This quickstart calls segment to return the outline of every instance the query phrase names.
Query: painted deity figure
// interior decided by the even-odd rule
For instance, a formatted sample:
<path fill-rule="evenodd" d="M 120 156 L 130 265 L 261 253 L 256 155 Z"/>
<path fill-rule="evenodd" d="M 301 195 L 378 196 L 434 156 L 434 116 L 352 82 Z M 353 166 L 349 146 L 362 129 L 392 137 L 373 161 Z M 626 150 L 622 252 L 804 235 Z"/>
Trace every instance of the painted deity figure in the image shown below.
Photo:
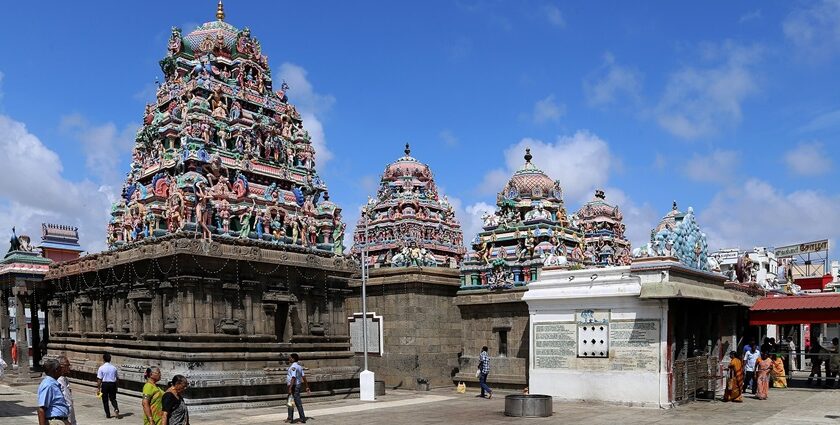
<path fill-rule="evenodd" d="M 168 44 L 168 51 L 169 56 L 173 56 L 177 54 L 181 51 L 182 43 L 181 33 L 181 29 L 177 27 L 172 27 L 171 31 L 171 35 Z"/>
<path fill-rule="evenodd" d="M 257 238 L 262 241 L 263 235 L 265 231 L 265 227 L 266 219 L 264 211 L 260 211 L 257 216 L 255 222 L 255 230 L 257 234 Z"/>
<path fill-rule="evenodd" d="M 196 224 L 201 230 L 201 237 L 208 240 L 212 238 L 212 233 L 207 225 L 207 221 L 209 217 L 208 202 L 211 197 L 207 192 L 206 185 L 203 181 L 198 181 L 195 186 L 195 194 L 196 198 L 195 209 Z"/>
<path fill-rule="evenodd" d="M 248 238 L 251 230 L 251 221 L 254 216 L 254 210 L 256 206 L 254 200 L 252 200 L 253 204 L 249 207 L 246 207 L 240 219 L 240 223 L 239 238 Z"/>

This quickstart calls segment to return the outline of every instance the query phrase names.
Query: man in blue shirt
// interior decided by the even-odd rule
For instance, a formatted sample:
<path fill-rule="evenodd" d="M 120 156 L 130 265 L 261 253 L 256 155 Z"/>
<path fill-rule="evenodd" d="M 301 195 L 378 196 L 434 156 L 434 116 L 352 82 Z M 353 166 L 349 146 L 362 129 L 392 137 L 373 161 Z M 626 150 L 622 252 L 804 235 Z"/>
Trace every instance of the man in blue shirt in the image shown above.
<path fill-rule="evenodd" d="M 62 371 L 59 361 L 55 359 L 46 359 L 43 363 L 46 375 L 39 385 L 38 392 L 38 419 L 39 425 L 70 425 L 68 420 L 69 412 L 69 406 L 65 399 L 60 386 L 57 380 L 61 375 Z"/>
<path fill-rule="evenodd" d="M 311 392 L 302 367 L 299 363 L 299 355 L 296 353 L 292 353 L 287 360 L 292 364 L 288 367 L 287 374 L 287 385 L 289 397 L 293 399 L 294 403 L 297 407 L 300 418 L 299 423 L 306 423 L 307 419 L 305 415 L 300 394 L 302 385 L 304 385 L 308 394 L 311 394 Z M 294 406 L 288 405 L 288 414 L 287 423 L 292 423 L 294 414 Z"/>
<path fill-rule="evenodd" d="M 492 398 L 492 391 L 486 382 L 488 375 L 490 371 L 490 359 L 487 346 L 483 346 L 479 358 L 479 363 L 478 367 L 479 371 L 479 381 L 481 389 L 480 397 L 485 397 L 485 391 L 487 394 L 488 399 Z"/>

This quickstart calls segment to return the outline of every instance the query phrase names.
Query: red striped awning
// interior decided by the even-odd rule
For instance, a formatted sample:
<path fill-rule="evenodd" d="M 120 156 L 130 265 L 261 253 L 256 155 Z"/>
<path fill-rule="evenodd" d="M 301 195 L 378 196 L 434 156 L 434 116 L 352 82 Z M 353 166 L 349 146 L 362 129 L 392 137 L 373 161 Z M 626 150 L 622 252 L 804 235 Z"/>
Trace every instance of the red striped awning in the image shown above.
<path fill-rule="evenodd" d="M 840 323 L 840 293 L 826 293 L 824 294 L 811 294 L 796 296 L 771 296 L 759 299 L 750 310 L 750 325 L 822 323 Z"/>

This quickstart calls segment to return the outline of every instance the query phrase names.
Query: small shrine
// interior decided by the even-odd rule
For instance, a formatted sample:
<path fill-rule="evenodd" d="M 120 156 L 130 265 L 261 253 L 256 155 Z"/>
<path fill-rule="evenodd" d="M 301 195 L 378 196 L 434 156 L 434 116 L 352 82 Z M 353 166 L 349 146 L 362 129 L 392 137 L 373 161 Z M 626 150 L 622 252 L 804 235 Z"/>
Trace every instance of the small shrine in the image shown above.
<path fill-rule="evenodd" d="M 684 213 L 678 209 L 676 201 L 674 201 L 671 209 L 651 232 L 651 237 L 649 242 L 633 250 L 633 257 L 637 259 L 643 259 L 659 257 L 674 257 L 685 266 L 702 271 L 711 271 L 708 253 L 708 246 L 705 233 L 701 232 L 695 218 L 692 206 Z"/>
<path fill-rule="evenodd" d="M 173 27 L 165 56 L 160 62 L 164 80 L 158 84 L 155 101 L 146 106 L 141 129 L 137 132 L 130 170 L 123 185 L 121 199 L 113 205 L 108 231 L 108 246 L 118 247 L 147 238 L 186 231 L 199 233 L 202 238 L 234 238 L 255 240 L 341 254 L 345 226 L 341 220 L 341 209 L 329 200 L 326 186 L 316 171 L 316 155 L 300 114 L 286 95 L 290 88 L 284 81 L 276 85 L 260 43 L 247 27 L 240 30 L 224 21 L 224 12 L 220 3 L 217 20 L 203 24 L 185 36 L 178 27 Z"/>
<path fill-rule="evenodd" d="M 410 146 L 406 143 L 404 155 L 386 167 L 381 177 L 380 185 L 375 198 L 370 197 L 361 215 L 354 234 L 354 245 L 350 253 L 356 257 L 361 257 L 361 251 L 366 243 L 368 260 L 370 268 L 389 267 L 438 267 L 457 268 L 464 256 L 463 235 L 452 206 L 446 196 L 440 197 L 431 171 L 428 166 L 411 156 Z"/>
<path fill-rule="evenodd" d="M 623 215 L 618 206 L 614 206 L 606 202 L 606 196 L 603 190 L 596 190 L 593 199 L 586 203 L 572 216 L 573 226 L 580 228 L 584 235 L 583 240 L 583 262 L 590 266 L 625 266 L 630 265 L 631 261 L 630 241 L 625 237 L 626 226 L 622 223 Z M 580 262 L 580 258 L 572 258 Z"/>
<path fill-rule="evenodd" d="M 585 261 L 581 245 L 582 235 L 569 221 L 562 197 L 560 182 L 553 180 L 533 164 L 530 149 L 526 149 L 525 163 L 511 178 L 497 196 L 496 209 L 493 213 L 485 212 L 482 218 L 484 222 L 483 230 L 472 241 L 473 252 L 468 253 L 461 268 L 462 280 L 462 289 L 475 289 L 485 287 L 493 289 L 520 286 L 537 279 L 538 270 L 545 265 L 550 266 L 583 267 Z"/>

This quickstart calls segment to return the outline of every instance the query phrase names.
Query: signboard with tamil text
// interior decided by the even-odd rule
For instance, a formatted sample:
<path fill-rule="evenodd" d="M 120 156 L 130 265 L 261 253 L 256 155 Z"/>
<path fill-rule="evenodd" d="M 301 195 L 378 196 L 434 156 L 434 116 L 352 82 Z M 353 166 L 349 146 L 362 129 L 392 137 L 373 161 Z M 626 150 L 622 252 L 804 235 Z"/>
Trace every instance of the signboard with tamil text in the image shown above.
<path fill-rule="evenodd" d="M 829 244 L 828 240 L 819 240 L 821 241 L 816 241 L 791 245 L 779 247 L 775 247 L 775 253 L 777 258 L 785 258 L 805 254 L 826 251 L 829 249 Z"/>

